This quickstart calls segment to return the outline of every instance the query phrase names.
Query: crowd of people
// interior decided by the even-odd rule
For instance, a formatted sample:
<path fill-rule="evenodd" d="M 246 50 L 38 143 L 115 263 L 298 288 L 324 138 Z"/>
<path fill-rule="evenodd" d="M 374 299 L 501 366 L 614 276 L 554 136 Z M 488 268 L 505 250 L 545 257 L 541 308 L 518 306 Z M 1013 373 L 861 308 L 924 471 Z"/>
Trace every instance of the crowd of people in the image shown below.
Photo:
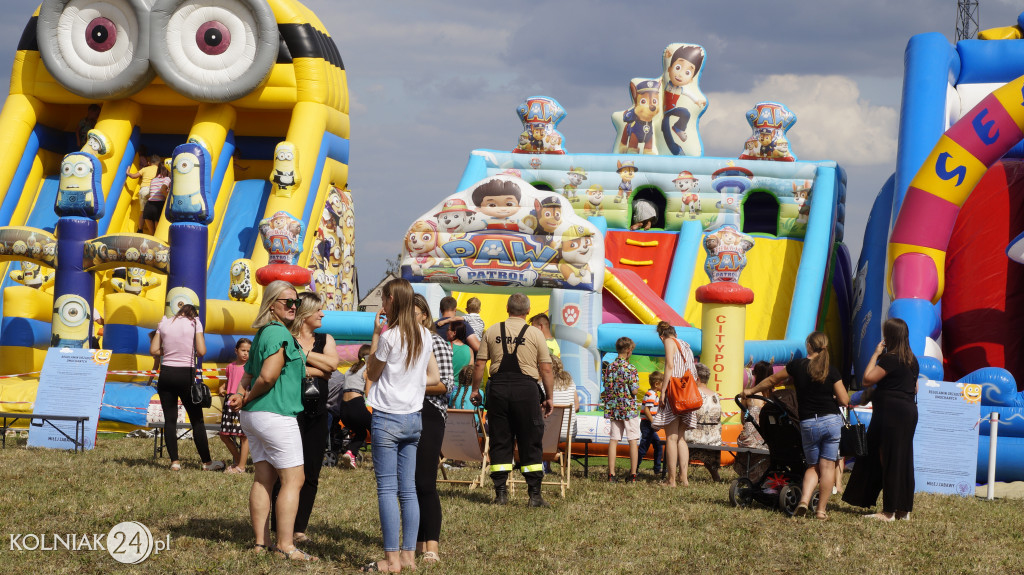
<path fill-rule="evenodd" d="M 341 425 L 348 432 L 341 464 L 357 468 L 367 433 L 373 440 L 372 454 L 385 558 L 362 567 L 363 572 L 393 572 L 440 560 L 442 508 L 436 482 L 448 408 L 486 409 L 495 505 L 509 504 L 508 483 L 516 453 L 531 507 L 549 507 L 540 492 L 544 473 L 549 470 L 541 452 L 545 421 L 557 403 L 580 410 L 580 399 L 571 376 L 563 368 L 547 314 L 530 315 L 530 299 L 515 293 L 507 301 L 508 320 L 484 327 L 477 297 L 467 301 L 467 314 L 459 316 L 455 298 L 442 299 L 435 322 L 428 303 L 405 279 L 385 284 L 370 344 L 360 347 L 356 363 L 343 373 L 332 336 L 320 333 L 323 303 L 317 294 L 298 291 L 288 282 L 274 281 L 265 288 L 252 339 L 239 339 L 221 393 L 225 398 L 220 434 L 233 459 L 226 473 L 245 473 L 250 453 L 255 473 L 248 500 L 256 553 L 274 553 L 292 560 L 318 561 L 296 546 L 305 542 L 326 448 Z M 661 322 L 656 328 L 665 348 L 664 370 L 649 373 L 650 388 L 639 401 L 640 375 L 630 359 L 636 344 L 625 336 L 616 342 L 617 358 L 603 366 L 601 404 L 609 429 L 608 481 L 618 481 L 618 443 L 625 440 L 629 447 L 628 482 L 637 482 L 639 463 L 653 447 L 654 473 L 664 475 L 666 486 L 687 485 L 690 462 L 703 463 L 714 481 L 720 481 L 722 407 L 718 394 L 707 386 L 710 373 L 668 323 Z M 910 518 L 914 492 L 912 443 L 916 419 L 917 364 L 909 347 L 905 322 L 890 319 L 864 378 L 864 401 L 874 401 L 874 422 L 868 435 L 869 455 L 859 459 L 842 498 L 853 506 L 872 507 L 883 492 L 882 511 L 868 516 L 885 521 Z M 852 404 L 837 368 L 830 363 L 827 336 L 817 331 L 806 339 L 806 354 L 777 370 L 767 361 L 753 366 L 741 396 L 748 417 L 737 443 L 742 447 L 765 448 L 755 427 L 760 405 L 751 396 L 770 393 L 788 378 L 795 392 L 806 469 L 796 516 L 807 514 L 816 485 L 820 494 L 815 515 L 826 520 L 829 496 L 841 489 L 842 462 L 838 451 L 842 409 Z M 178 400 L 186 407 L 203 470 L 222 470 L 225 464 L 211 459 L 200 407 L 190 398 L 195 369 L 206 352 L 202 326 L 194 306 L 183 305 L 175 316 L 160 321 L 150 348 L 161 364 L 158 390 L 166 424 L 164 435 L 173 471 L 180 470 L 176 429 Z M 699 409 L 677 412 L 664 402 L 669 383 L 692 374 L 703 403 Z M 736 474 L 753 480 L 762 476 L 769 463 L 766 455 L 737 459 Z M 562 441 L 576 434 L 565 419 L 560 434 Z"/>

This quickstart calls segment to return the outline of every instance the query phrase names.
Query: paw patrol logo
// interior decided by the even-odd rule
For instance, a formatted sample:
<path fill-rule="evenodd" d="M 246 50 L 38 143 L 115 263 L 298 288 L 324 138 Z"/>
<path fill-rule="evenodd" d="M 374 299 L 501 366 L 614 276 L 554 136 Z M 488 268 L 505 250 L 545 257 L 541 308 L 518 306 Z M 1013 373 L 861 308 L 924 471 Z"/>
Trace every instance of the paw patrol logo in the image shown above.
<path fill-rule="evenodd" d="M 562 317 L 563 321 L 566 326 L 573 327 L 579 320 L 581 316 L 581 310 L 576 304 L 570 304 L 563 307 L 562 312 Z"/>
<path fill-rule="evenodd" d="M 537 271 L 552 263 L 557 256 L 557 252 L 548 246 L 533 242 L 528 236 L 487 234 L 474 234 L 465 239 L 450 241 L 443 246 L 444 253 L 458 269 L 456 273 L 462 283 L 485 283 L 493 285 L 514 285 L 531 286 L 535 284 L 539 276 Z"/>
<path fill-rule="evenodd" d="M 542 160 L 538 157 L 534 157 L 529 160 L 529 165 L 534 169 L 539 169 L 542 164 Z"/>

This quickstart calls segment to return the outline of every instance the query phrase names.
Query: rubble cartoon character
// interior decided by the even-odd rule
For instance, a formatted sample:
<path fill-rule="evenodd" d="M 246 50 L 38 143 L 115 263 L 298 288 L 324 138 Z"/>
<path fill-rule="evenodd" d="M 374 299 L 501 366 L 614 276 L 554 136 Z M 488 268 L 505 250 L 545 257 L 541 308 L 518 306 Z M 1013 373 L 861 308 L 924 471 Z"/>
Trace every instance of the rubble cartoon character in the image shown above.
<path fill-rule="evenodd" d="M 633 107 L 623 112 L 622 117 L 624 127 L 616 153 L 632 153 L 657 154 L 653 122 L 661 109 L 659 98 L 661 83 L 657 80 L 647 80 L 639 81 L 633 80 L 630 84 L 630 91 L 633 102 Z"/>
<path fill-rule="evenodd" d="M 211 185 L 211 172 L 209 155 L 199 144 L 187 143 L 175 147 L 173 158 L 172 183 L 165 207 L 165 215 L 170 222 L 206 222 L 210 215 L 207 198 L 207 191 Z"/>
<path fill-rule="evenodd" d="M 275 148 L 273 167 L 270 179 L 275 187 L 276 195 L 280 197 L 290 197 L 292 193 L 301 182 L 301 177 L 298 171 L 298 149 L 292 142 L 282 141 Z"/>
<path fill-rule="evenodd" d="M 693 176 L 691 172 L 685 170 L 680 172 L 673 182 L 677 189 L 682 194 L 680 216 L 685 212 L 692 216 L 700 215 L 701 211 L 700 197 L 697 192 L 699 188 L 699 180 Z"/>
<path fill-rule="evenodd" d="M 477 186 L 473 191 L 471 197 L 479 215 L 484 216 L 484 220 L 479 224 L 475 223 L 471 226 L 473 230 L 481 229 L 481 225 L 488 230 L 502 230 L 529 233 L 533 230 L 514 216 L 519 212 L 522 195 L 517 183 L 508 179 L 492 178 Z"/>
<path fill-rule="evenodd" d="M 563 224 L 562 213 L 562 205 L 560 199 L 556 196 L 549 196 L 541 200 L 535 200 L 535 208 L 528 217 L 527 223 L 533 224 L 533 235 L 542 238 L 543 243 L 550 245 L 554 244 L 554 232 Z"/>
<path fill-rule="evenodd" d="M 664 87 L 663 104 L 664 114 L 661 125 L 662 135 L 672 155 L 683 155 L 683 148 L 675 142 L 674 136 L 678 137 L 679 141 L 685 143 L 688 138 L 686 130 L 692 116 L 691 109 L 699 115 L 707 105 L 707 101 L 694 82 L 700 72 L 705 55 L 704 49 L 699 45 L 676 44 L 668 46 L 663 55 L 664 68 L 663 81 Z"/>
<path fill-rule="evenodd" d="M 102 218 L 104 213 L 102 191 L 102 164 L 94 155 L 81 152 L 73 152 L 65 156 L 61 164 L 60 180 L 54 208 L 59 216 L 75 216 L 86 217 L 98 220 Z"/>
<path fill-rule="evenodd" d="M 633 185 L 632 181 L 638 171 L 633 161 L 617 161 L 617 171 L 620 177 L 621 181 L 618 188 L 618 193 L 614 201 L 620 204 L 624 199 L 628 199 L 633 190 Z"/>
<path fill-rule="evenodd" d="M 65 294 L 55 299 L 52 310 L 51 337 L 50 347 L 58 347 L 83 348 L 88 347 L 92 317 L 91 307 L 85 299 L 75 294 Z"/>
<path fill-rule="evenodd" d="M 447 233 L 457 233 L 466 231 L 473 220 L 475 212 L 469 209 L 464 200 L 456 198 L 449 198 L 443 204 L 441 210 L 433 215 L 438 220 L 439 231 Z"/>
<path fill-rule="evenodd" d="M 421 275 L 436 262 L 435 256 L 437 248 L 437 225 L 433 221 L 421 220 L 413 224 L 406 236 L 405 245 L 411 261 L 412 273 Z"/>
<path fill-rule="evenodd" d="M 587 285 L 593 283 L 593 275 L 589 265 L 590 255 L 593 245 L 592 232 L 582 225 L 572 225 L 562 234 L 559 252 L 559 260 L 558 269 L 567 283 L 571 286 Z"/>
<path fill-rule="evenodd" d="M 586 193 L 586 202 L 584 205 L 584 216 L 599 215 L 603 215 L 603 210 L 602 204 L 604 197 L 604 190 L 602 186 L 598 184 L 592 184 Z"/>
<path fill-rule="evenodd" d="M 799 186 L 794 183 L 793 188 L 794 199 L 798 207 L 798 216 L 795 222 L 806 224 L 808 220 L 810 207 L 810 200 L 812 185 L 811 181 L 804 181 L 803 185 Z"/>
<path fill-rule="evenodd" d="M 50 273 L 44 272 L 43 268 L 38 264 L 28 261 L 21 261 L 21 270 L 11 271 L 8 276 L 14 281 L 22 284 L 28 287 L 38 289 L 47 286 L 53 282 L 54 278 L 54 273 Z"/>
<path fill-rule="evenodd" d="M 587 174 L 584 168 L 580 167 L 571 167 L 568 173 L 567 171 L 568 181 L 563 188 L 563 195 L 567 198 L 572 199 L 577 197 L 577 190 L 583 181 L 587 179 Z"/>

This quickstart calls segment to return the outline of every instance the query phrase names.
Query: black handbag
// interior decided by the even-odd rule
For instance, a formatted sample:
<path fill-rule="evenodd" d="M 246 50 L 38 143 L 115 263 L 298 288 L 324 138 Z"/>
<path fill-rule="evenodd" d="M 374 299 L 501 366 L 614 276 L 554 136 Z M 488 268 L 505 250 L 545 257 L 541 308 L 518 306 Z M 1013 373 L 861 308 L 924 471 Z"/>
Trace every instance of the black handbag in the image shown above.
<path fill-rule="evenodd" d="M 209 388 L 203 381 L 201 366 L 201 362 L 193 349 L 193 361 L 194 373 L 193 384 L 191 390 L 191 397 L 193 405 L 203 408 L 210 408 L 212 405 L 212 394 Z M 193 348 L 194 345 L 196 334 L 194 334 L 193 341 Z"/>
<path fill-rule="evenodd" d="M 851 409 L 850 411 L 856 420 L 856 424 L 851 424 L 849 418 L 844 416 L 844 424 L 841 429 L 840 444 L 839 450 L 842 457 L 863 457 L 868 455 L 868 449 L 866 437 L 866 428 L 864 424 L 860 423 L 856 411 Z"/>

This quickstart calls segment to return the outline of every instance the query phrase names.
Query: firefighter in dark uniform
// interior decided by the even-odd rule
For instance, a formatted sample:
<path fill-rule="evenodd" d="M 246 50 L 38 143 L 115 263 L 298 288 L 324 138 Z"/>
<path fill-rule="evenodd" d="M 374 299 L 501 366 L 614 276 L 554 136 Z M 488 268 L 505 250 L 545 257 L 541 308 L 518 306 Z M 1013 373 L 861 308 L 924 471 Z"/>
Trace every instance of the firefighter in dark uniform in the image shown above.
<path fill-rule="evenodd" d="M 488 383 L 486 406 L 489 425 L 491 473 L 496 495 L 494 503 L 504 505 L 508 503 L 507 479 L 513 468 L 513 451 L 518 446 L 520 469 L 528 485 L 529 503 L 530 507 L 549 507 L 541 495 L 541 483 L 543 478 L 542 443 L 544 421 L 553 411 L 552 393 L 553 383 L 550 355 L 542 332 L 525 321 L 530 309 L 529 299 L 524 294 L 512 294 L 507 303 L 508 320 L 490 327 L 486 332 L 476 358 L 471 399 L 475 406 L 481 402 L 479 388 L 487 361 L 491 359 L 490 378 Z M 543 391 L 537 381 L 543 381 Z"/>

